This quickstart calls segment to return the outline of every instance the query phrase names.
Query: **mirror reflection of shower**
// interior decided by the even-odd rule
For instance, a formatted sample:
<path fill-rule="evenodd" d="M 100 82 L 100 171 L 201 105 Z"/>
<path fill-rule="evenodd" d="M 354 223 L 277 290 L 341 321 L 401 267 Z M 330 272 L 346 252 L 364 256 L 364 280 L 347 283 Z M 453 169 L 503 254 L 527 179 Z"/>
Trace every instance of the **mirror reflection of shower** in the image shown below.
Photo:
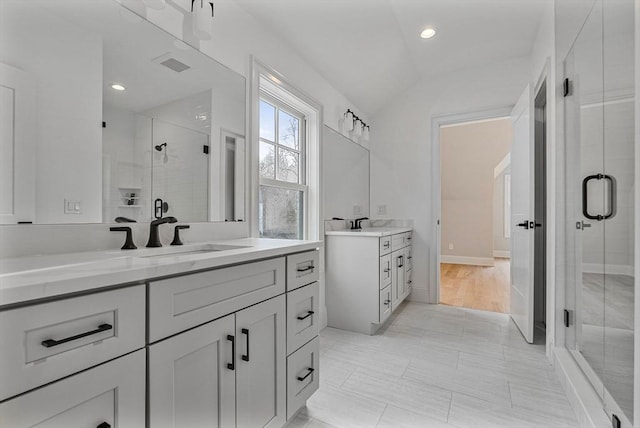
<path fill-rule="evenodd" d="M 167 143 L 165 142 L 159 145 L 155 145 L 155 150 L 160 152 L 162 153 L 163 151 L 162 161 L 165 165 L 168 161 L 168 155 L 167 150 L 168 152 Z"/>

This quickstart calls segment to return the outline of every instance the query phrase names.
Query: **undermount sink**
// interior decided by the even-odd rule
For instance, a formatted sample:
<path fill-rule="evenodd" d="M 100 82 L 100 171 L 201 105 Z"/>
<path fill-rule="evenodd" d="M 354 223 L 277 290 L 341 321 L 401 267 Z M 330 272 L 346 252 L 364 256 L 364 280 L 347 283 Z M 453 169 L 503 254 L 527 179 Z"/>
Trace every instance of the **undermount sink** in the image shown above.
<path fill-rule="evenodd" d="M 154 258 L 178 256 L 199 254 L 222 251 L 246 248 L 245 246 L 241 246 L 220 244 L 201 244 L 199 245 L 191 245 L 180 247 L 177 246 L 140 250 L 144 253 L 137 255 L 137 257 L 144 258 Z"/>

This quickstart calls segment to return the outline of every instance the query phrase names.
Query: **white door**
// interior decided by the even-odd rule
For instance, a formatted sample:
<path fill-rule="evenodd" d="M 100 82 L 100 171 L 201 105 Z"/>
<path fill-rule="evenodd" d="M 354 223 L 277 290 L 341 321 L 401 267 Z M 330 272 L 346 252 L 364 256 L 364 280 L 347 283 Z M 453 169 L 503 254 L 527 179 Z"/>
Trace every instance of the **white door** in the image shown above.
<path fill-rule="evenodd" d="M 534 317 L 534 285 L 533 281 L 534 267 L 534 221 L 534 185 L 532 164 L 533 160 L 533 111 L 533 96 L 531 87 L 527 86 L 513 110 L 511 115 L 514 137 L 511 154 L 511 275 L 510 302 L 510 315 L 528 343 L 533 343 Z"/>
<path fill-rule="evenodd" d="M 260 427 L 282 427 L 286 421 L 286 357 L 285 296 L 282 295 L 236 313 L 236 337 L 238 341 L 236 359 L 237 369 L 237 384 L 236 403 L 238 428 Z"/>
<path fill-rule="evenodd" d="M 16 68 L 0 63 L 0 224 L 15 224 L 19 222 L 35 222 L 35 160 L 36 122 L 35 84 L 28 74 Z"/>
<path fill-rule="evenodd" d="M 235 327 L 233 314 L 155 344 L 149 348 L 149 425 L 155 428 L 226 427 L 235 425 L 235 373 L 232 337 Z"/>

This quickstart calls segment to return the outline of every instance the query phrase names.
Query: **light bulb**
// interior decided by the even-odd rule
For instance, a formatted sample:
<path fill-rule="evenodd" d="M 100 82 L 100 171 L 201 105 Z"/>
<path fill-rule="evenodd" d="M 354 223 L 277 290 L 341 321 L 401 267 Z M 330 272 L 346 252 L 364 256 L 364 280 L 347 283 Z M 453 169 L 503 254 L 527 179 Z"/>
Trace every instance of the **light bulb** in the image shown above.
<path fill-rule="evenodd" d="M 358 118 L 355 122 L 353 131 L 353 135 L 356 137 L 360 137 L 362 134 L 362 122 Z"/>
<path fill-rule="evenodd" d="M 362 137 L 364 141 L 369 141 L 370 136 L 369 133 L 369 126 L 364 126 L 363 129 L 363 133 Z"/>
<path fill-rule="evenodd" d="M 345 116 L 345 122 L 344 127 L 347 132 L 349 132 L 353 131 L 354 127 L 354 120 L 353 113 L 349 111 L 348 111 Z"/>

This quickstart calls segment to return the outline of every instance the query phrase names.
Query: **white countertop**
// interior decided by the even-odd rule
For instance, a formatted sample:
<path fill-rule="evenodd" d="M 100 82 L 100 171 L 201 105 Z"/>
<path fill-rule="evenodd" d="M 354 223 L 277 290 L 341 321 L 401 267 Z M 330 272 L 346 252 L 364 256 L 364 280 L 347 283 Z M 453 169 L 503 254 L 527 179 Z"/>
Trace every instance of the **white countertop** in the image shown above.
<path fill-rule="evenodd" d="M 413 229 L 410 227 L 370 227 L 357 230 L 346 229 L 340 230 L 326 231 L 324 235 L 333 236 L 339 235 L 342 236 L 350 236 L 373 237 L 378 237 L 402 233 L 405 232 L 409 232 Z"/>
<path fill-rule="evenodd" d="M 240 239 L 202 243 L 180 246 L 167 246 L 160 248 L 129 250 L 114 250 L 50 255 L 0 259 L 0 307 L 50 297 L 127 283 L 141 282 L 148 279 L 184 273 L 278 256 L 290 253 L 312 250 L 323 246 L 321 241 L 278 240 L 273 239 L 246 238 Z M 184 253 L 173 253 L 179 251 Z"/>

